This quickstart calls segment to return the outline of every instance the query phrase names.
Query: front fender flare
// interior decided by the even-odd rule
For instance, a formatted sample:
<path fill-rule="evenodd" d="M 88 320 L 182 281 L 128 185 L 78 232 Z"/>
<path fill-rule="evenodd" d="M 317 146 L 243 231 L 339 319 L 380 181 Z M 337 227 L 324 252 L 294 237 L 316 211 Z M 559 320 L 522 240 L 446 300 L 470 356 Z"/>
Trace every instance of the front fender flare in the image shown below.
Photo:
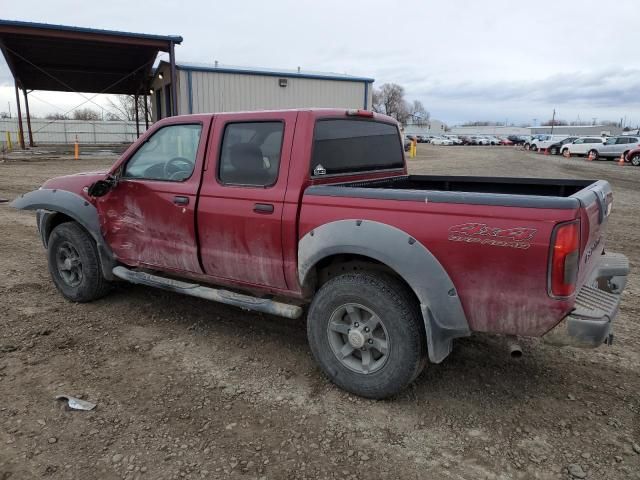
<path fill-rule="evenodd" d="M 370 257 L 388 266 L 407 282 L 419 300 L 426 330 L 429 359 L 434 363 L 440 363 L 451 351 L 453 339 L 470 335 L 470 331 L 464 311 L 455 286 L 444 268 L 436 258 L 425 246 L 405 232 L 395 227 L 379 222 L 353 219 L 331 222 L 316 228 L 305 235 L 299 242 L 298 251 L 299 266 L 298 271 L 300 284 L 304 285 L 314 266 L 323 259 L 338 254 L 354 254 Z"/>
<path fill-rule="evenodd" d="M 22 210 L 37 210 L 37 225 L 45 248 L 47 247 L 50 230 L 50 225 L 57 213 L 63 214 L 71 218 L 82 226 L 95 240 L 101 263 L 101 268 L 104 276 L 109 280 L 114 280 L 112 269 L 117 265 L 112 250 L 106 242 L 101 232 L 98 214 L 96 207 L 80 195 L 68 191 L 56 189 L 39 189 L 27 193 L 15 199 L 10 205 L 14 208 Z"/>

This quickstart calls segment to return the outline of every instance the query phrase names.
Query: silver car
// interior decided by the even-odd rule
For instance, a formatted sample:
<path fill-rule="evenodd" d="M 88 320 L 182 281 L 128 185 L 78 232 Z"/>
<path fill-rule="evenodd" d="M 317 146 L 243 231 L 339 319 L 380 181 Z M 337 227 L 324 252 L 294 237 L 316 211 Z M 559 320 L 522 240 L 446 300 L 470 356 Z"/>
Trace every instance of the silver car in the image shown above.
<path fill-rule="evenodd" d="M 622 155 L 626 156 L 629 151 L 639 146 L 640 146 L 640 137 L 634 136 L 620 136 L 616 137 L 609 137 L 604 144 L 594 146 L 586 153 L 589 155 L 595 160 L 599 158 L 618 158 Z"/>

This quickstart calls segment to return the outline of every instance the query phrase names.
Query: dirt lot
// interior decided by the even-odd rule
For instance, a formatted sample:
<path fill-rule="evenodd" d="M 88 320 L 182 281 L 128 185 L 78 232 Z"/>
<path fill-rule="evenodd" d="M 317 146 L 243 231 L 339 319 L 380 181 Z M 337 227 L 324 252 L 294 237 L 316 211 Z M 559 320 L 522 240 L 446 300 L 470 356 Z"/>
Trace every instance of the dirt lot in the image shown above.
<path fill-rule="evenodd" d="M 109 479 L 256 478 L 281 479 L 323 478 L 356 479 L 552 479 L 575 478 L 603 479 L 640 478 L 640 336 L 637 323 L 640 310 L 640 168 L 531 154 L 506 147 L 440 147 L 419 145 L 419 159 L 411 161 L 411 171 L 420 173 L 597 178 L 611 181 L 616 195 L 607 244 L 630 257 L 633 270 L 616 323 L 616 344 L 595 350 L 557 349 L 525 340 L 525 356 L 519 361 L 510 360 L 500 339 L 477 337 L 457 341 L 453 354 L 442 364 L 429 366 L 410 389 L 393 400 L 375 402 L 352 397 L 329 384 L 314 364 L 307 345 L 304 322 L 259 315 L 143 287 L 119 286 L 109 297 L 91 304 L 72 304 L 62 299 L 51 283 L 32 214 L 16 211 L 0 203 L 0 480 L 39 478 Z M 10 198 L 32 189 L 51 176 L 106 167 L 110 160 L 90 159 L 79 161 L 41 158 L 0 163 L 0 198 Z M 70 412 L 53 399 L 60 393 L 82 396 L 98 405 L 93 412 Z"/>

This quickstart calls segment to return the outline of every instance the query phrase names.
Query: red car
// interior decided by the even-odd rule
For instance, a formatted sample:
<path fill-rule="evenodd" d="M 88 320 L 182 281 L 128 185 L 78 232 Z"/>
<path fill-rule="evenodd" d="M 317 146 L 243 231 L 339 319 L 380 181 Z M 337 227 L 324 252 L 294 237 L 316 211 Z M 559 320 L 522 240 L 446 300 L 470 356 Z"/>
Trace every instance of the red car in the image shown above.
<path fill-rule="evenodd" d="M 640 147 L 637 147 L 627 153 L 624 159 L 625 161 L 630 163 L 634 166 L 640 166 Z"/>
<path fill-rule="evenodd" d="M 52 280 L 63 296 L 74 302 L 88 302 L 107 294 L 113 281 L 138 283 L 294 319 L 306 314 L 309 345 L 315 358 L 330 380 L 348 391 L 370 398 L 383 398 L 397 393 L 417 377 L 428 361 L 440 363 L 450 354 L 453 340 L 477 332 L 544 338 L 552 343 L 591 347 L 612 342 L 612 325 L 629 270 L 626 256 L 605 251 L 605 234 L 613 198 L 609 183 L 603 181 L 408 175 L 398 123 L 391 118 L 365 111 L 315 110 L 202 114 L 167 118 L 154 124 L 108 171 L 57 177 L 12 202 L 15 208 L 37 210 L 37 223 L 47 254 Z"/>
<path fill-rule="evenodd" d="M 506 146 L 510 146 L 514 145 L 514 142 L 507 138 L 501 138 L 500 141 L 500 145 Z"/>

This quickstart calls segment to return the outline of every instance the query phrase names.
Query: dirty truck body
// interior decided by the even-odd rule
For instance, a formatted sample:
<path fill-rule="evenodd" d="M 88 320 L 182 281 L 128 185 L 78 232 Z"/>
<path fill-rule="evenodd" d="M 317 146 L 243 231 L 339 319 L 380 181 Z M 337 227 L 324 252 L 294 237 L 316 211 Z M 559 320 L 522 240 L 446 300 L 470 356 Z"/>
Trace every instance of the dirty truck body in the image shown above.
<path fill-rule="evenodd" d="M 398 126 L 391 118 L 368 112 L 337 110 L 302 110 L 180 116 L 159 121 L 124 153 L 109 171 L 58 177 L 13 202 L 17 208 L 37 210 L 37 222 L 48 256 L 52 278 L 63 295 L 73 301 L 88 301 L 106 294 L 111 281 L 126 280 L 288 317 L 299 317 L 306 311 L 310 349 L 326 374 L 339 386 L 362 396 L 380 398 L 395 394 L 417 376 L 428 361 L 439 363 L 450 353 L 453 339 L 479 332 L 513 336 L 543 337 L 555 344 L 594 347 L 612 341 L 612 326 L 629 268 L 625 256 L 605 251 L 605 232 L 614 197 L 607 181 L 408 175 Z"/>

